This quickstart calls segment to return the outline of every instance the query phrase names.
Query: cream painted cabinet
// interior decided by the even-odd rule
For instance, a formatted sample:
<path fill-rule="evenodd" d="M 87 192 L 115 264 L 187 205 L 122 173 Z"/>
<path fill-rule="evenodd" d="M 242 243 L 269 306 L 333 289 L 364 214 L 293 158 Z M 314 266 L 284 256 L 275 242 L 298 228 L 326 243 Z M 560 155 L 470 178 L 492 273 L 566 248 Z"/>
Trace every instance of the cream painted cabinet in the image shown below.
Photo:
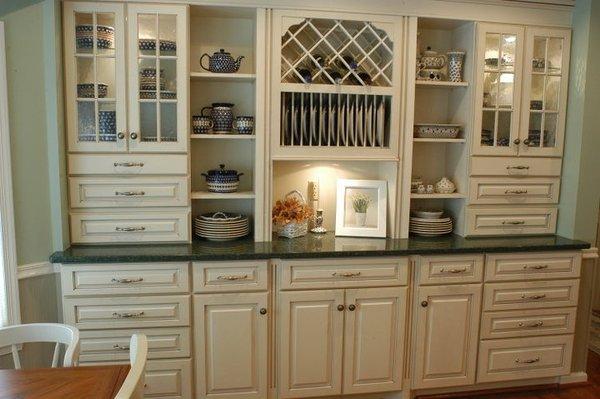
<path fill-rule="evenodd" d="M 196 374 L 196 390 L 198 397 L 229 399 L 255 398 L 259 399 L 267 397 L 268 321 L 268 308 L 267 304 L 268 293 L 220 294 L 194 295 L 194 323 Z"/>
<path fill-rule="evenodd" d="M 417 389 L 469 385 L 475 382 L 480 311 L 481 307 L 481 283 L 472 285 L 422 286 L 417 289 L 415 308 L 414 347 L 413 387 Z"/>

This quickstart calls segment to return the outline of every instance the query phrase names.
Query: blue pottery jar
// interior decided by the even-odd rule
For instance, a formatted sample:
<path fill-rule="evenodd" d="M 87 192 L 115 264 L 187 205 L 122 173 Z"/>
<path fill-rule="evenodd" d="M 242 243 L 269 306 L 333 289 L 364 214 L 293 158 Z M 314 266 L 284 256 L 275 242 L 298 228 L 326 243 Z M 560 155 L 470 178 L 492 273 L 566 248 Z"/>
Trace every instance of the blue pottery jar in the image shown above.
<path fill-rule="evenodd" d="M 230 103 L 212 103 L 212 107 L 204 107 L 201 111 L 202 116 L 210 116 L 213 122 L 213 133 L 231 133 L 233 126 L 233 108 L 234 104 Z M 204 111 L 209 111 L 208 115 Z"/>

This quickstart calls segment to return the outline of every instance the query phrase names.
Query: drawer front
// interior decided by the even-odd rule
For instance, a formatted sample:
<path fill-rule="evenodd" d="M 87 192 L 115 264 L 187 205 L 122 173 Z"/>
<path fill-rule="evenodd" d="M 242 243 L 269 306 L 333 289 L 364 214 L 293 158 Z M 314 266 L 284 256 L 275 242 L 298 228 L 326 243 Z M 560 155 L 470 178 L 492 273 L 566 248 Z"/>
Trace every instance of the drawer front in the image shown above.
<path fill-rule="evenodd" d="M 188 175 L 188 163 L 186 155 L 144 154 L 124 154 L 120 155 L 114 154 L 69 154 L 68 159 L 68 170 L 70 175 Z"/>
<path fill-rule="evenodd" d="M 575 328 L 576 308 L 543 309 L 491 312 L 484 312 L 482 317 L 481 334 L 481 339 L 488 339 L 522 337 L 544 335 L 549 335 L 570 334 L 574 333 Z"/>
<path fill-rule="evenodd" d="M 471 157 L 471 176 L 541 176 L 559 177 L 561 173 L 561 158 L 542 158 L 512 157 L 476 157 Z"/>
<path fill-rule="evenodd" d="M 145 294 L 174 293 L 189 293 L 189 282 L 188 263 L 166 263 L 132 264 L 125 263 L 114 265 L 62 265 L 61 272 L 62 293 L 66 296 L 83 295 Z"/>
<path fill-rule="evenodd" d="M 110 213 L 74 212 L 70 214 L 71 228 L 71 239 L 73 243 L 103 243 L 116 242 L 120 243 L 133 242 L 189 242 L 189 223 L 190 213 L 188 209 L 180 211 L 143 211 L 116 213 Z"/>
<path fill-rule="evenodd" d="M 266 291 L 268 287 L 267 269 L 268 265 L 268 261 L 238 261 L 234 262 L 201 262 L 193 263 L 193 291 L 199 293 L 220 292 L 261 291 Z"/>
<path fill-rule="evenodd" d="M 481 341 L 480 345 L 477 382 L 493 382 L 558 376 L 565 375 L 570 373 L 573 342 L 573 335 L 562 335 L 560 336 L 523 338 Z"/>
<path fill-rule="evenodd" d="M 82 330 L 80 334 L 80 354 L 79 361 L 84 362 L 111 361 L 129 361 L 129 348 L 131 336 L 136 333 L 141 333 L 145 334 L 148 340 L 148 359 L 174 358 L 190 356 L 190 327 L 179 327 L 177 328 L 156 328 L 134 329 L 104 330 Z"/>
<path fill-rule="evenodd" d="M 185 176 L 161 177 L 133 177 L 123 176 L 119 177 L 69 177 L 70 208 L 131 207 L 170 206 L 188 206 L 189 179 Z"/>
<path fill-rule="evenodd" d="M 499 254 L 491 254 L 486 256 L 486 281 L 528 280 L 560 278 L 576 278 L 580 276 L 581 260 L 581 252 L 545 252 L 547 253 Z"/>
<path fill-rule="evenodd" d="M 568 307 L 577 305 L 578 297 L 579 280 L 574 279 L 572 280 L 538 281 L 532 282 L 496 283 L 486 283 L 484 289 L 484 310 L 488 311 L 521 309 L 532 309 L 556 307 Z"/>
<path fill-rule="evenodd" d="M 560 178 L 499 178 L 489 177 L 487 178 L 470 178 L 470 192 L 469 196 L 471 204 L 558 204 L 560 184 Z"/>
<path fill-rule="evenodd" d="M 439 256 L 420 256 L 417 268 L 418 279 L 420 285 L 435 284 L 466 283 L 474 283 L 482 281 L 483 269 L 483 255 L 450 256 L 443 255 Z"/>
<path fill-rule="evenodd" d="M 190 326 L 190 295 L 187 296 L 124 297 L 106 298 L 63 298 L 63 305 L 65 322 L 80 329 L 103 329 L 126 328 L 161 327 Z"/>
<path fill-rule="evenodd" d="M 181 359 L 177 360 L 151 360 L 147 362 L 145 376 L 144 398 L 181 399 L 188 399 L 192 398 L 192 378 L 191 359 Z"/>
<path fill-rule="evenodd" d="M 360 286 L 362 287 L 407 285 L 408 258 L 361 258 L 359 259 L 328 259 L 293 261 L 283 260 L 278 263 L 278 273 L 280 277 L 280 289 L 339 288 Z"/>
<path fill-rule="evenodd" d="M 473 236 L 482 235 L 516 235 L 549 234 L 554 234 L 556 230 L 557 214 L 557 209 L 553 207 L 545 208 L 534 207 L 506 208 L 493 209 L 491 208 L 479 208 L 467 207 L 466 211 L 467 227 L 467 235 Z"/>

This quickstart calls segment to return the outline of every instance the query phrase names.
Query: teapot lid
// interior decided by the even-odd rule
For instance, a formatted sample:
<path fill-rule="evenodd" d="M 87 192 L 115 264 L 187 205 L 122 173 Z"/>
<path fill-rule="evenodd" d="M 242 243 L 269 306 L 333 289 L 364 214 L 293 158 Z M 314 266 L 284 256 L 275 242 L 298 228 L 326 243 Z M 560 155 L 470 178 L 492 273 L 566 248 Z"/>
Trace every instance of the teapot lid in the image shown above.
<path fill-rule="evenodd" d="M 230 53 L 225 51 L 224 49 L 220 49 L 219 52 L 215 52 L 214 54 L 217 54 L 230 55 Z"/>
<path fill-rule="evenodd" d="M 225 107 L 230 108 L 234 106 L 234 104 L 232 103 L 212 103 L 212 107 Z"/>
<path fill-rule="evenodd" d="M 223 176 L 237 176 L 238 174 L 237 170 L 233 170 L 225 169 L 225 164 L 220 164 L 218 169 L 213 169 L 208 171 L 208 175 L 212 176 L 216 175 Z"/>

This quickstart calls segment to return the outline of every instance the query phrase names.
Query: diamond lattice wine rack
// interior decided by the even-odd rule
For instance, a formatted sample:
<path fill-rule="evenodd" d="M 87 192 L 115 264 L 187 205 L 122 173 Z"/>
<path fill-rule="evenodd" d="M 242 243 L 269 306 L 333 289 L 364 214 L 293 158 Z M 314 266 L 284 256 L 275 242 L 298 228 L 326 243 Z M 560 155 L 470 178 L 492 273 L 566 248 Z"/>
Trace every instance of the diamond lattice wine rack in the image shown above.
<path fill-rule="evenodd" d="M 278 158 L 348 158 L 389 159 L 398 157 L 400 77 L 400 69 L 402 58 L 402 18 L 381 16 L 375 20 L 365 21 L 355 14 L 332 13 L 313 13 L 306 11 L 282 11 L 273 12 L 273 43 L 280 43 L 280 47 L 274 46 L 272 80 L 272 92 L 273 109 L 279 110 L 279 115 L 273 115 L 272 126 L 278 129 L 279 134 L 272 134 L 273 157 Z"/>

